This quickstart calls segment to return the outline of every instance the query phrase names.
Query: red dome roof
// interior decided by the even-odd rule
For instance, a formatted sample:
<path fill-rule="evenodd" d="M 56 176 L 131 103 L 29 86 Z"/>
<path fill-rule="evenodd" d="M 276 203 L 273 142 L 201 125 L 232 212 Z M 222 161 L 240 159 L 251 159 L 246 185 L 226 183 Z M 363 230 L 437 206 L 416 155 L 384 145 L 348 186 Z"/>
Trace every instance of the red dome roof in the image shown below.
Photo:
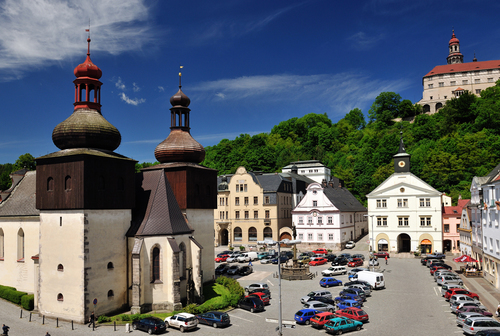
<path fill-rule="evenodd" d="M 456 38 L 455 34 L 453 31 L 452 37 L 449 42 L 449 45 L 459 44 L 459 42 L 458 38 Z"/>
<path fill-rule="evenodd" d="M 74 69 L 74 73 L 77 78 L 80 77 L 87 77 L 91 78 L 98 79 L 102 76 L 102 72 L 100 68 L 93 64 L 90 58 L 90 38 L 87 39 L 89 45 L 88 50 L 87 57 L 85 61 L 81 64 L 80 64 Z"/>

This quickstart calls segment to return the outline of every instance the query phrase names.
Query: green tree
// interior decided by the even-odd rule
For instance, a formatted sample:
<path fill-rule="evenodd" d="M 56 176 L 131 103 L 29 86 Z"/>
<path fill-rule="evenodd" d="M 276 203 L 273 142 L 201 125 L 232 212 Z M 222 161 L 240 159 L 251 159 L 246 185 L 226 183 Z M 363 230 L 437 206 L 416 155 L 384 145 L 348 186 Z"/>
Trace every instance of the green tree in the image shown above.
<path fill-rule="evenodd" d="M 366 124 L 364 116 L 362 112 L 359 108 L 356 108 L 352 110 L 344 117 L 344 121 L 345 120 L 357 130 L 360 130 L 365 128 Z"/>
<path fill-rule="evenodd" d="M 382 92 L 377 96 L 368 113 L 369 117 L 369 122 L 372 123 L 376 121 L 381 123 L 385 125 L 390 125 L 392 124 L 391 120 L 398 117 L 399 112 L 399 106 L 401 103 L 401 96 L 393 92 Z"/>
<path fill-rule="evenodd" d="M 27 153 L 20 156 L 19 157 L 16 161 L 14 165 L 14 169 L 17 170 L 22 169 L 35 170 L 36 168 L 35 158 L 31 155 L 31 154 Z"/>

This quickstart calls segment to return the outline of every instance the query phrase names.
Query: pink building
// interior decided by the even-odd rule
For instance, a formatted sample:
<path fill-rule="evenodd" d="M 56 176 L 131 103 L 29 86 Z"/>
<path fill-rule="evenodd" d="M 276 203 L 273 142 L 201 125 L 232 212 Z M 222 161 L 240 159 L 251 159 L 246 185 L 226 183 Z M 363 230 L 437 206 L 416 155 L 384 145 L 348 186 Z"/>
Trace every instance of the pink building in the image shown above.
<path fill-rule="evenodd" d="M 460 227 L 462 210 L 465 205 L 471 200 L 468 199 L 458 199 L 458 206 L 443 206 L 443 248 L 445 252 L 460 253 L 460 234 L 458 228 Z"/>

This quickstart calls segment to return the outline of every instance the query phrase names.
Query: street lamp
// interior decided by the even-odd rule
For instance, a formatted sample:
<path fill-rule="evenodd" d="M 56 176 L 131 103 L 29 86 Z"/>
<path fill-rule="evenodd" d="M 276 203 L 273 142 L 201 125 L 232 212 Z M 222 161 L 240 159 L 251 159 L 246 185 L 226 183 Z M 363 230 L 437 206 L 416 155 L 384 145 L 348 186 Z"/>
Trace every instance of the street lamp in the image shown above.
<path fill-rule="evenodd" d="M 364 215 L 364 217 L 371 217 L 372 226 L 371 235 L 371 252 L 372 254 L 375 252 L 374 245 L 375 247 L 374 240 L 374 226 L 373 219 L 374 215 Z M 372 271 L 374 271 L 374 261 L 372 264 Z"/>
<path fill-rule="evenodd" d="M 278 331 L 278 336 L 282 336 L 282 330 L 283 326 L 282 321 L 282 307 L 281 284 L 281 248 L 280 250 L 281 244 L 292 245 L 296 245 L 302 242 L 299 240 L 294 240 L 284 239 L 280 241 L 269 240 L 263 241 L 258 241 L 258 245 L 268 245 L 272 246 L 277 245 L 278 249 L 278 269 L 279 291 L 279 315 L 278 324 L 279 322 Z"/>

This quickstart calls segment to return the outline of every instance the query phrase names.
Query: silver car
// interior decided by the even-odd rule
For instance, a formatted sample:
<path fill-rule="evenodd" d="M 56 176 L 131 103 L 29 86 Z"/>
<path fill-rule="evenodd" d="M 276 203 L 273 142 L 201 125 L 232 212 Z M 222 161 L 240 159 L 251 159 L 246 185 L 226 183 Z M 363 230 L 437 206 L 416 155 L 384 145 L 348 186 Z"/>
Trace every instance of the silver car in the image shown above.
<path fill-rule="evenodd" d="M 274 255 L 269 255 L 264 257 L 260 260 L 260 261 L 261 264 L 265 264 L 272 263 L 272 260 L 276 258 Z"/>
<path fill-rule="evenodd" d="M 303 307 L 305 309 L 313 309 L 324 312 L 328 312 L 327 311 L 332 313 L 335 312 L 336 308 L 334 305 L 328 304 L 323 302 L 315 301 L 310 301 L 306 303 L 305 303 Z"/>
<path fill-rule="evenodd" d="M 453 272 L 454 271 L 446 270 L 439 270 L 435 272 L 433 276 L 434 276 L 434 280 L 436 281 L 439 276 L 446 275 L 452 275 L 457 276 L 459 275 Z"/>
<path fill-rule="evenodd" d="M 363 290 L 367 297 L 371 295 L 371 288 L 368 286 L 367 286 L 360 284 L 353 284 L 351 285 L 346 286 L 343 288 L 357 288 Z"/>
<path fill-rule="evenodd" d="M 464 324 L 462 329 L 465 334 L 470 335 L 475 335 L 478 331 L 485 330 L 500 330 L 500 322 L 497 321 L 491 318 L 485 317 L 473 317 L 465 319 Z"/>
<path fill-rule="evenodd" d="M 331 292 L 324 290 L 316 290 L 318 291 L 313 291 L 309 293 L 305 296 L 301 298 L 301 302 L 302 304 L 306 303 L 308 298 L 311 297 L 316 297 L 321 296 L 326 298 L 331 299 L 333 298 Z"/>
<path fill-rule="evenodd" d="M 240 252 L 234 252 L 227 258 L 226 262 L 230 263 L 235 262 L 237 261 L 237 257 L 242 253 Z"/>
<path fill-rule="evenodd" d="M 457 315 L 457 324 L 459 327 L 463 327 L 464 323 L 464 322 L 467 318 L 478 317 L 483 317 L 485 316 L 481 314 L 476 312 L 459 312 Z"/>
<path fill-rule="evenodd" d="M 449 284 L 454 284 L 463 285 L 463 283 L 462 279 L 451 275 L 444 275 L 437 278 L 437 283 L 438 285 Z"/>

